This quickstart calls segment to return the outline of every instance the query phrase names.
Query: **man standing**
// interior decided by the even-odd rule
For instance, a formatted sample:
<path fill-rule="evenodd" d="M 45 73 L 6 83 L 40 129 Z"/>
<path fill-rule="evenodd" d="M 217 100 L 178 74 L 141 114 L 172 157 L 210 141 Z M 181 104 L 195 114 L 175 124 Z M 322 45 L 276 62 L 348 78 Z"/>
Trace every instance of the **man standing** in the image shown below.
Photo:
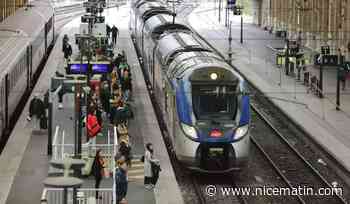
<path fill-rule="evenodd" d="M 111 28 L 107 23 L 106 26 L 106 32 L 108 39 L 110 37 L 111 29 Z"/>
<path fill-rule="evenodd" d="M 31 121 L 33 116 L 34 116 L 35 120 L 36 118 L 35 124 L 36 126 L 37 121 L 41 119 L 46 114 L 45 110 L 45 106 L 43 101 L 39 98 L 39 94 L 35 93 L 34 98 L 31 100 L 29 110 L 29 116 L 27 118 L 28 121 Z"/>
<path fill-rule="evenodd" d="M 112 41 L 115 46 L 116 44 L 116 43 L 119 32 L 118 28 L 114 25 L 113 26 L 111 30 L 112 34 Z"/>
<path fill-rule="evenodd" d="M 72 49 L 71 45 L 67 42 L 64 46 L 63 50 L 64 54 L 64 58 L 68 61 L 68 60 L 72 54 Z"/>

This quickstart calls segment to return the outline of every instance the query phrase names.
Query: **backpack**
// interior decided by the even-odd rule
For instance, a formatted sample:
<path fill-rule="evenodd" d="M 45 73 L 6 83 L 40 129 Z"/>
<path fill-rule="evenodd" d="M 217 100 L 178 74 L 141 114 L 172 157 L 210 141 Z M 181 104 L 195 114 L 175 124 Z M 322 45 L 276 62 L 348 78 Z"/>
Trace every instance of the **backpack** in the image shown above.
<path fill-rule="evenodd" d="M 143 155 L 140 159 L 141 162 L 144 163 L 145 156 Z"/>

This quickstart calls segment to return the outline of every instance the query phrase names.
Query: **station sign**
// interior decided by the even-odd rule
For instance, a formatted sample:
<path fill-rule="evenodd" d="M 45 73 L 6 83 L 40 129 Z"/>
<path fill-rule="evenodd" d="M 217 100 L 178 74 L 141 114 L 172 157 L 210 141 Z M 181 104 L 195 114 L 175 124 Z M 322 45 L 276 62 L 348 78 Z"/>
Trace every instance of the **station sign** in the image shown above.
<path fill-rule="evenodd" d="M 89 69 L 89 64 L 91 67 L 92 74 L 106 74 L 111 72 L 111 67 L 109 62 L 92 62 L 91 64 L 83 63 L 84 64 L 76 63 L 69 63 L 66 70 L 67 74 L 81 74 L 85 75 L 87 74 Z"/>

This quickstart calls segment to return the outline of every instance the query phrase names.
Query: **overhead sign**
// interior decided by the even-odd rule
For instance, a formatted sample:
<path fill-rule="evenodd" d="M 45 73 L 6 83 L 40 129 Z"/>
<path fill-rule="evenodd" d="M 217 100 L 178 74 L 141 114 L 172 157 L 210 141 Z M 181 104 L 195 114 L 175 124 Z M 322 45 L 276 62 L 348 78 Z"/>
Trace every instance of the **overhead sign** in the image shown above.
<path fill-rule="evenodd" d="M 230 6 L 234 6 L 236 4 L 236 0 L 227 0 L 227 5 Z"/>

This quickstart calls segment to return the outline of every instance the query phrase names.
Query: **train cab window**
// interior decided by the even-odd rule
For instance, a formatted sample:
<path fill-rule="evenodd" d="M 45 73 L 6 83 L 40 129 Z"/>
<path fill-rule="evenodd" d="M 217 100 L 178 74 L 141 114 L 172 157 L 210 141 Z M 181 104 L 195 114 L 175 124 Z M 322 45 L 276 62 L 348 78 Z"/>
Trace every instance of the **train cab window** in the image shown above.
<path fill-rule="evenodd" d="M 237 100 L 236 87 L 231 85 L 230 86 L 222 85 L 196 85 L 192 84 L 192 102 L 193 108 L 195 115 L 198 120 L 205 120 L 215 118 L 217 118 L 229 120 L 233 120 L 235 116 L 237 107 Z"/>

